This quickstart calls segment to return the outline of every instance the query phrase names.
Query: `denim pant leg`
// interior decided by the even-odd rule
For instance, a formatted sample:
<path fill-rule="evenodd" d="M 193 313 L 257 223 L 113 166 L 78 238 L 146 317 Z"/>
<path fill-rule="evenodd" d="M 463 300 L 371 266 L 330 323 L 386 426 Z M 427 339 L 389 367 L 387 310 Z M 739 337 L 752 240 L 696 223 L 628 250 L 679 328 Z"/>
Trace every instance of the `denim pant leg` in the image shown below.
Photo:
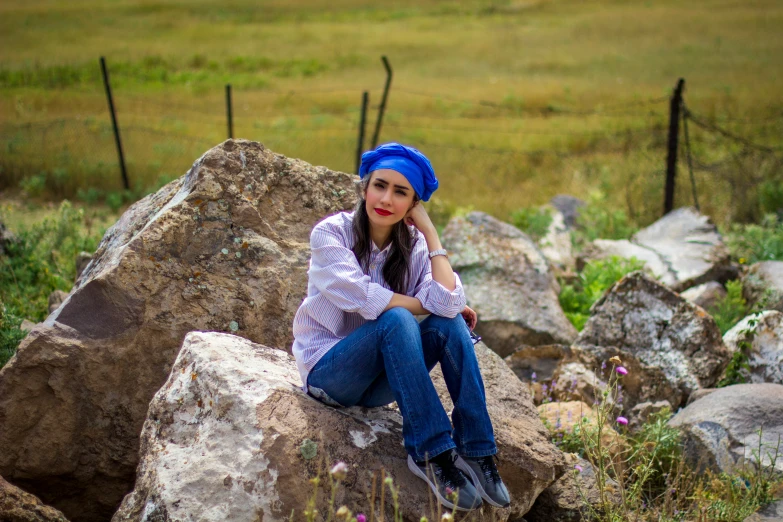
<path fill-rule="evenodd" d="M 385 388 L 384 371 L 393 396 L 399 406 L 403 419 L 403 437 L 406 450 L 414 459 L 423 460 L 455 447 L 455 443 L 451 438 L 451 424 L 434 387 L 425 361 L 419 324 L 411 313 L 401 308 L 391 308 L 373 321 L 366 323 L 337 344 L 317 363 L 308 376 L 308 385 L 323 391 L 333 400 L 344 406 L 367 405 L 367 400 L 378 401 L 378 391 Z"/>
<path fill-rule="evenodd" d="M 481 457 L 497 453 L 492 424 L 487 411 L 484 387 L 473 345 L 467 325 L 461 315 L 452 319 L 431 315 L 420 324 L 425 358 L 437 358 L 441 364 L 441 369 L 454 406 L 452 420 L 454 427 L 453 438 L 461 455 L 471 457 Z"/>

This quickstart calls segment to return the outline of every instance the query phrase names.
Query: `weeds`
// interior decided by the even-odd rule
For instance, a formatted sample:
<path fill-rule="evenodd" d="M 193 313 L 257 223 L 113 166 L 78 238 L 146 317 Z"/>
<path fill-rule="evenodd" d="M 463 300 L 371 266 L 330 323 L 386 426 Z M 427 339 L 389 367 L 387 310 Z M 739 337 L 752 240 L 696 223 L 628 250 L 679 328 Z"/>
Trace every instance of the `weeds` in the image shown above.
<path fill-rule="evenodd" d="M 589 318 L 590 308 L 613 284 L 629 273 L 644 268 L 644 263 L 635 258 L 625 259 L 615 256 L 610 258 L 592 261 L 586 264 L 576 281 L 572 283 L 562 283 L 559 298 L 560 304 L 566 316 L 580 332 Z"/>
<path fill-rule="evenodd" d="M 89 219 L 82 209 L 74 208 L 69 201 L 64 201 L 60 206 L 56 216 L 17 233 L 18 241 L 8 243 L 6 255 L 0 257 L 0 302 L 3 306 L 3 316 L 0 332 L 3 354 L 14 353 L 17 345 L 25 335 L 17 329 L 23 317 L 39 323 L 48 315 L 48 295 L 55 290 L 71 291 L 75 277 L 75 258 L 80 251 L 94 252 L 104 230 L 94 230 Z"/>
<path fill-rule="evenodd" d="M 783 221 L 775 214 L 767 214 L 762 220 L 760 224 L 732 224 L 725 236 L 726 242 L 734 258 L 740 259 L 749 264 L 771 260 L 783 260 Z"/>
<path fill-rule="evenodd" d="M 709 472 L 700 478 L 684 461 L 680 431 L 667 425 L 671 412 L 667 410 L 652 415 L 636 434 L 627 433 L 628 420 L 616 413 L 617 398 L 623 378 L 628 372 L 618 357 L 612 357 L 606 387 L 593 408 L 594 420 L 581 419 L 571 437 L 579 443 L 579 452 L 593 467 L 596 477 L 597 501 L 590 502 L 580 477 L 581 467 L 577 465 L 572 472 L 584 503 L 588 519 L 595 522 L 662 521 L 739 522 L 773 499 L 773 490 L 781 484 L 781 476 L 774 469 L 781 443 L 766 453 L 759 430 L 759 447 L 752 452 L 753 459 L 745 459 L 742 467 L 732 474 Z"/>
<path fill-rule="evenodd" d="M 545 236 L 552 221 L 552 214 L 545 208 L 523 207 L 511 213 L 510 219 L 512 224 L 530 236 L 534 241 L 538 241 Z"/>
<path fill-rule="evenodd" d="M 748 314 L 748 306 L 742 294 L 742 282 L 738 280 L 726 282 L 726 288 L 727 292 L 726 296 L 710 307 L 708 311 L 718 325 L 722 336 Z"/>

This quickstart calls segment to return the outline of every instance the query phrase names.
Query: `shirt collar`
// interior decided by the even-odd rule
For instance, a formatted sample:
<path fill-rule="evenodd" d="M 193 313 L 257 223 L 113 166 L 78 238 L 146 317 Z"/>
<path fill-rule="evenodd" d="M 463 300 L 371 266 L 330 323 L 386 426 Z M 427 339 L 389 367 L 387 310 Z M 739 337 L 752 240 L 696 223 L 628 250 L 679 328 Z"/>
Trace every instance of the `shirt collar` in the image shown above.
<path fill-rule="evenodd" d="M 380 253 L 388 253 L 388 250 L 389 252 L 391 246 L 391 242 L 381 251 L 371 239 L 372 249 L 372 254 L 376 255 Z"/>

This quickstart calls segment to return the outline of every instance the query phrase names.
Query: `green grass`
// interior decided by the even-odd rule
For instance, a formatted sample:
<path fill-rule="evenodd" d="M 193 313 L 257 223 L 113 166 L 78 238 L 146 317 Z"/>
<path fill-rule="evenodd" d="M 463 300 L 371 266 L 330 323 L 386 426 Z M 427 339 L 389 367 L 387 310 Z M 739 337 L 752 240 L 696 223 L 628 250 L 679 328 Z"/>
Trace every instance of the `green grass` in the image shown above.
<path fill-rule="evenodd" d="M 661 216 L 668 103 L 632 105 L 667 96 L 679 76 L 687 78 L 686 103 L 699 115 L 759 144 L 782 146 L 783 118 L 769 118 L 783 112 L 777 83 L 783 70 L 783 5 L 773 0 L 739 3 L 711 0 L 683 5 L 672 0 L 658 2 L 590 1 L 401 1 L 392 6 L 367 0 L 282 2 L 165 2 L 33 1 L 9 0 L 0 7 L 0 175 L 6 186 L 40 187 L 41 196 L 57 199 L 95 188 L 106 194 L 122 189 L 98 66 L 99 54 L 108 58 L 133 192 L 141 194 L 184 172 L 203 151 L 227 137 L 223 85 L 234 84 L 234 135 L 260 141 L 276 151 L 344 171 L 353 171 L 361 91 L 370 90 L 371 114 L 367 133 L 371 135 L 385 74 L 378 57 L 387 55 L 396 71 L 380 140 L 399 140 L 419 146 L 433 161 L 442 183 L 437 196 L 446 207 L 472 206 L 506 220 L 515 209 L 536 206 L 563 192 L 585 197 L 596 188 L 606 195 L 606 206 L 622 210 L 640 227 Z M 702 209 L 718 222 L 756 219 L 774 203 L 781 162 L 767 153 L 747 153 L 723 137 L 711 135 L 692 125 L 690 131 L 699 168 L 695 174 Z M 683 162 L 676 197 L 678 206 L 692 201 Z"/>

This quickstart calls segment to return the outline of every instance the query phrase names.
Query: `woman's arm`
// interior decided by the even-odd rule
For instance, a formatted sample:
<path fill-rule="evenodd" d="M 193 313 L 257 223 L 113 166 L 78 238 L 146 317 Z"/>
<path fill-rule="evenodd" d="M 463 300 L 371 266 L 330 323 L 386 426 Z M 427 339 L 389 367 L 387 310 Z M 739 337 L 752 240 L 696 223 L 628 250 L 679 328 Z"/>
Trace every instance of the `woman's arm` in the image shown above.
<path fill-rule="evenodd" d="M 400 307 L 405 309 L 416 315 L 426 315 L 430 313 L 428 310 L 424 309 L 421 302 L 416 297 L 412 297 L 396 293 L 392 296 L 391 300 L 384 310 L 385 311 L 391 308 Z"/>
<path fill-rule="evenodd" d="M 426 211 L 421 204 L 417 203 L 409 212 L 406 218 L 407 223 L 415 226 L 424 235 L 429 252 L 442 249 L 442 245 L 438 236 L 437 230 L 431 220 Z M 456 286 L 456 280 L 454 272 L 446 256 L 439 255 L 431 258 L 432 279 L 440 284 L 449 291 L 455 290 Z"/>

